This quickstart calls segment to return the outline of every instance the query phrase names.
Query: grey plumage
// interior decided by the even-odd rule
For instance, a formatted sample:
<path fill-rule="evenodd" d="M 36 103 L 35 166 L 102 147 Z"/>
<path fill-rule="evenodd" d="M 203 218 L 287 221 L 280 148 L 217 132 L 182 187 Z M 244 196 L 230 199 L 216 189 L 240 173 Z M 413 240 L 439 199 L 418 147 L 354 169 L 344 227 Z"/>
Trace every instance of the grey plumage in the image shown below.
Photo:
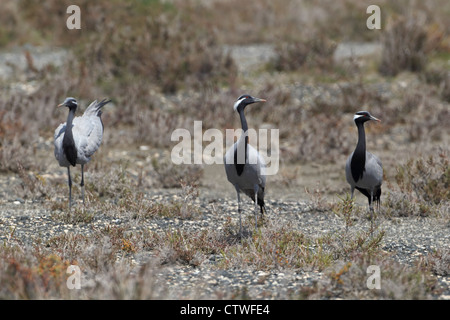
<path fill-rule="evenodd" d="M 241 206 L 240 205 L 240 192 L 242 192 L 251 198 L 255 203 L 255 222 L 257 226 L 258 205 L 262 216 L 265 208 L 264 199 L 264 192 L 266 183 L 265 168 L 265 163 L 264 159 L 255 148 L 248 144 L 248 128 L 246 119 L 244 113 L 245 106 L 258 102 L 263 102 L 266 100 L 253 97 L 249 95 L 243 95 L 238 98 L 234 105 L 234 110 L 238 112 L 240 116 L 243 133 L 239 139 L 226 153 L 224 159 L 226 175 L 228 180 L 235 188 L 237 195 L 238 207 L 240 226 L 240 235 L 242 235 Z"/>
<path fill-rule="evenodd" d="M 54 154 L 60 166 L 67 167 L 68 173 L 69 195 L 69 209 L 71 205 L 71 189 L 72 183 L 70 173 L 70 166 L 75 166 L 80 163 L 81 167 L 82 177 L 81 181 L 83 204 L 84 202 L 84 165 L 90 161 L 92 156 L 100 146 L 102 140 L 104 127 L 101 119 L 102 107 L 111 101 L 105 99 L 99 102 L 95 101 L 92 102 L 81 117 L 74 117 L 78 105 L 75 99 L 70 97 L 57 107 L 64 106 L 69 107 L 69 113 L 66 122 L 58 126 L 54 134 Z"/>
<path fill-rule="evenodd" d="M 360 111 L 355 114 L 354 121 L 358 129 L 358 143 L 353 153 L 347 159 L 345 168 L 347 181 L 350 185 L 351 189 L 351 196 L 353 200 L 354 188 L 358 190 L 368 198 L 369 206 L 371 213 L 373 210 L 373 202 L 376 202 L 379 207 L 380 202 L 382 181 L 383 177 L 383 171 L 382 164 L 379 158 L 366 150 L 366 141 L 365 136 L 364 123 L 371 120 L 380 121 L 380 120 L 374 117 L 367 111 Z"/>

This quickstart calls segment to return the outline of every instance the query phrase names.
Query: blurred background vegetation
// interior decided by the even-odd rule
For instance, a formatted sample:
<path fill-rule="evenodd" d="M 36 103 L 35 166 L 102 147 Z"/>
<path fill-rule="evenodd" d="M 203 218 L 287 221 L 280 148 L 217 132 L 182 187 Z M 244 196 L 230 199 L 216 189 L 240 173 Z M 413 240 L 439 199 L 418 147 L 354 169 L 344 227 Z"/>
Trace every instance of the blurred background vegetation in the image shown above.
<path fill-rule="evenodd" d="M 385 162 L 397 160 L 399 152 L 404 152 L 405 162 L 411 151 L 427 152 L 438 145 L 448 151 L 450 84 L 449 62 L 450 56 L 450 6 L 448 1 L 312 1 L 304 0 L 256 1 L 218 0 L 60 1 L 4 0 L 0 14 L 0 63 L 11 72 L 1 78 L 0 113 L 0 171 L 18 172 L 18 163 L 27 170 L 47 171 L 54 127 L 65 120 L 66 115 L 53 108 L 67 96 L 77 97 L 85 105 L 95 98 L 110 97 L 114 103 L 102 115 L 106 126 L 104 149 L 110 150 L 144 145 L 162 156 L 174 144 L 169 140 L 172 130 L 182 127 L 192 130 L 194 120 L 203 120 L 203 128 L 238 128 L 239 120 L 231 109 L 233 101 L 245 91 L 270 101 L 264 106 L 255 106 L 248 115 L 252 127 L 266 126 L 280 129 L 282 163 L 279 177 L 273 181 L 288 185 L 300 177 L 298 171 L 286 169 L 288 164 L 309 163 L 341 164 L 354 147 L 356 136 L 351 114 L 365 108 L 384 121 L 382 126 L 368 126 L 372 132 L 369 147 L 386 153 Z M 367 8 L 371 3 L 381 7 L 381 31 L 366 28 Z M 81 30 L 68 30 L 66 9 L 73 3 L 81 8 Z M 114 157 L 105 152 L 98 167 L 114 163 Z M 153 161 L 151 170 L 162 168 L 173 173 L 170 168 Z M 40 63 L 39 57 L 46 53 L 51 62 Z M 13 54 L 16 63 L 6 61 L 6 54 Z M 371 48 L 368 53 L 357 53 L 367 47 Z"/>

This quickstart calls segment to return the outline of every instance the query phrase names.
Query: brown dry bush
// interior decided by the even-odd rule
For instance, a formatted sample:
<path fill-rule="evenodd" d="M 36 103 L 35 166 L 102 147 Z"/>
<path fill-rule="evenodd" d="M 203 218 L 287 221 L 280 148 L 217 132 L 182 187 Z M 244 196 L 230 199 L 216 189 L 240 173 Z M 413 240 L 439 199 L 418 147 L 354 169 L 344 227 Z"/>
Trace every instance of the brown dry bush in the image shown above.
<path fill-rule="evenodd" d="M 126 96 L 126 84 L 132 81 L 145 80 L 151 86 L 159 87 L 164 93 L 173 93 L 182 88 L 199 88 L 206 84 L 211 85 L 217 85 L 230 78 L 229 74 L 236 71 L 232 59 L 223 52 L 216 42 L 213 33 L 192 28 L 188 18 L 168 12 L 162 12 L 157 16 L 150 6 L 144 9 L 148 12 L 148 17 L 141 13 L 131 19 L 122 17 L 126 22 L 120 23 L 113 19 L 101 26 L 99 32 L 95 33 L 87 42 L 83 44 L 79 53 L 80 59 L 95 76 L 97 81 L 114 78 L 120 85 L 116 87 L 118 96 Z M 120 11 L 116 9 L 104 14 L 115 16 Z M 127 7 L 126 11 L 138 10 L 133 7 Z"/>
<path fill-rule="evenodd" d="M 439 40 L 429 36 L 426 23 L 426 16 L 415 13 L 410 13 L 405 16 L 397 16 L 390 21 L 382 37 L 383 52 L 381 64 L 379 70 L 383 75 L 394 76 L 403 70 L 407 70 L 415 72 L 419 72 L 423 70 L 427 62 L 427 55 L 438 46 Z"/>
<path fill-rule="evenodd" d="M 402 265 L 386 256 L 371 257 L 369 258 L 365 255 L 357 255 L 350 261 L 339 260 L 329 268 L 324 271 L 326 277 L 322 280 L 316 282 L 313 288 L 305 288 L 300 295 L 303 299 L 309 299 L 326 298 L 331 299 L 345 297 L 345 299 L 431 299 L 435 291 L 436 280 L 429 271 L 424 270 L 419 266 L 411 266 Z M 381 289 L 369 290 L 367 286 L 368 275 L 367 268 L 371 265 L 375 265 L 380 267 L 381 273 Z"/>
<path fill-rule="evenodd" d="M 66 271 L 71 262 L 54 253 L 42 252 L 38 249 L 25 247 L 20 250 L 16 248 L 11 248 L 4 246 L 0 251 L 1 258 L 0 261 L 0 297 L 8 299 L 43 299 L 61 295 L 66 287 L 65 282 L 67 278 Z"/>
<path fill-rule="evenodd" d="M 383 214 L 389 217 L 396 216 L 404 217 L 409 216 L 437 217 L 445 219 L 449 219 L 450 191 L 450 172 L 448 166 L 448 150 L 440 149 L 435 152 L 436 154 L 425 157 L 411 158 L 404 164 L 396 166 L 395 185 L 388 181 L 388 185 L 391 190 L 387 195 L 382 208 Z"/>
<path fill-rule="evenodd" d="M 442 150 L 437 156 L 430 156 L 427 158 L 410 159 L 405 165 L 401 165 L 397 167 L 397 173 L 395 177 L 397 184 L 402 191 L 409 194 L 419 200 L 435 204 L 450 200 L 450 169 L 448 156 L 446 150 Z"/>
<path fill-rule="evenodd" d="M 168 159 L 167 158 L 159 159 L 154 158 L 152 161 L 152 165 L 154 170 L 156 174 L 156 179 L 158 187 L 166 188 L 170 188 L 179 187 L 185 184 L 191 185 L 198 184 L 202 176 L 203 172 L 203 166 L 194 164 L 188 165 L 177 165 Z"/>
<path fill-rule="evenodd" d="M 276 56 L 272 62 L 273 68 L 278 71 L 287 71 L 289 72 L 298 70 L 304 67 L 311 68 L 315 68 L 318 70 L 330 70 L 333 66 L 333 55 L 336 48 L 336 43 L 327 38 L 324 35 L 312 34 L 305 39 L 300 39 L 294 42 L 282 43 L 276 47 Z"/>
<path fill-rule="evenodd" d="M 424 258 L 424 263 L 426 264 L 427 268 L 431 270 L 434 274 L 442 276 L 450 276 L 450 248 L 444 248 L 435 251 Z"/>
<path fill-rule="evenodd" d="M 0 115 L 0 134 L 1 138 L 0 147 L 0 170 L 9 170 L 17 172 L 17 162 L 19 161 L 25 169 L 42 169 L 45 164 L 41 160 L 36 157 L 37 148 L 42 147 L 40 137 L 52 135 L 59 121 L 53 114 L 56 110 L 58 89 L 44 87 L 31 96 L 12 92 L 10 96 L 6 95 L 0 98 L 0 104 L 2 108 Z"/>

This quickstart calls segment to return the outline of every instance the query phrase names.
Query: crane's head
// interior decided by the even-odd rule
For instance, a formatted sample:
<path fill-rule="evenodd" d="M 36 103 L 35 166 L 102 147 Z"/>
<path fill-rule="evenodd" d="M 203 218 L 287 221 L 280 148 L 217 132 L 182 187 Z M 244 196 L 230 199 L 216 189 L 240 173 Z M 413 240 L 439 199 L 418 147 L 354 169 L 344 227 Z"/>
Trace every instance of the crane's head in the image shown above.
<path fill-rule="evenodd" d="M 234 110 L 239 112 L 242 108 L 242 111 L 247 105 L 252 104 L 258 102 L 263 102 L 267 101 L 264 99 L 256 98 L 251 96 L 247 94 L 243 94 L 245 95 L 241 95 L 237 100 L 234 105 Z"/>
<path fill-rule="evenodd" d="M 71 97 L 67 97 L 64 101 L 64 102 L 58 105 L 58 107 L 65 106 L 69 108 L 70 109 L 76 109 L 77 107 L 77 103 L 76 99 Z"/>
<path fill-rule="evenodd" d="M 356 112 L 353 118 L 356 124 L 357 123 L 363 123 L 367 121 L 372 120 L 380 122 L 381 120 L 378 119 L 372 116 L 369 112 L 365 111 L 358 111 L 360 112 Z"/>

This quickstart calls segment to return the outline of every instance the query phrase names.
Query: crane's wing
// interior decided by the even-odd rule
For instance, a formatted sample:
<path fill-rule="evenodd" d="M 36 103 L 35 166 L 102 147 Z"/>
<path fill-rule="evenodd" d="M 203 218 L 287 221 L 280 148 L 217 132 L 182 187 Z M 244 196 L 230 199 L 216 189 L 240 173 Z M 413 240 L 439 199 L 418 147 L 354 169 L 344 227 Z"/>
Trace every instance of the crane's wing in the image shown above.
<path fill-rule="evenodd" d="M 104 99 L 99 102 L 95 100 L 91 103 L 85 111 L 82 117 L 75 118 L 73 122 L 74 126 L 73 129 L 75 142 L 78 150 L 78 158 L 82 161 L 88 162 L 91 156 L 98 150 L 102 141 L 103 131 L 103 124 L 100 117 L 102 113 L 102 107 L 111 101 Z"/>
<path fill-rule="evenodd" d="M 62 143 L 66 127 L 66 123 L 63 123 L 59 125 L 55 131 L 54 136 L 54 154 L 60 165 L 63 165 L 65 160 L 63 148 L 62 147 Z"/>
<path fill-rule="evenodd" d="M 78 152 L 77 157 L 82 161 L 89 161 L 91 156 L 96 152 L 100 145 L 102 140 L 103 132 L 103 125 L 98 117 L 78 117 L 73 120 L 73 127 L 72 129 L 76 147 Z"/>
<path fill-rule="evenodd" d="M 380 185 L 382 184 L 383 176 L 383 170 L 381 160 L 375 155 L 369 152 L 366 152 L 366 163 L 365 167 L 366 175 L 371 177 L 372 180 L 375 185 Z"/>
<path fill-rule="evenodd" d="M 255 169 L 258 179 L 258 183 L 260 187 L 264 188 L 266 183 L 266 165 L 265 160 L 257 150 L 249 144 L 248 145 L 248 162 L 247 166 L 251 166 L 254 171 Z"/>

